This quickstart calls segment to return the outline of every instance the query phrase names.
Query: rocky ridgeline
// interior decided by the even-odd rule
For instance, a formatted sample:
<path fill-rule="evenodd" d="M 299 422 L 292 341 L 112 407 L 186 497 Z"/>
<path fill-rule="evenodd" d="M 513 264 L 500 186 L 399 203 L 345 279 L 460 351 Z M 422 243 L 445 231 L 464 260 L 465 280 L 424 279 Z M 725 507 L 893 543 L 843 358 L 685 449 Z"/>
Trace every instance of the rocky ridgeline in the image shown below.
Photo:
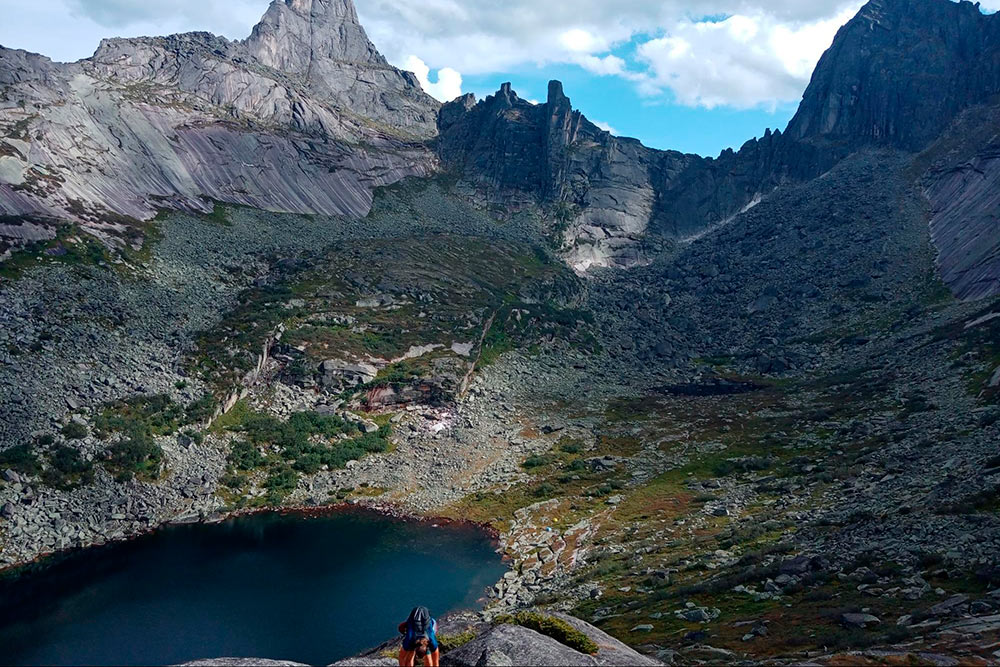
<path fill-rule="evenodd" d="M 649 149 L 633 140 L 609 135 L 572 110 L 559 82 L 551 82 L 546 103 L 535 105 L 520 99 L 508 84 L 478 104 L 470 94 L 444 105 L 439 113 L 437 150 L 445 166 L 459 171 L 490 200 L 515 207 L 534 200 L 550 207 L 569 262 L 577 268 L 646 264 L 662 244 L 689 240 L 751 208 L 781 184 L 807 181 L 824 173 L 850 154 L 865 147 L 888 147 L 914 152 L 925 150 L 967 108 L 988 102 L 1000 89 L 995 35 L 1000 25 L 993 15 L 985 16 L 972 3 L 916 0 L 872 0 L 842 29 L 818 65 L 797 112 L 784 133 L 768 131 L 735 151 L 727 150 L 714 159 Z M 999 239 L 984 215 L 994 206 L 987 196 L 992 170 L 990 139 L 969 149 L 984 153 L 952 161 L 958 165 L 972 158 L 976 167 L 946 167 L 929 180 L 929 192 L 939 212 L 933 223 L 942 276 L 958 296 L 964 298 L 993 293 L 996 279 L 995 251 Z M 984 180 L 963 178 L 963 169 L 989 170 Z"/>
<path fill-rule="evenodd" d="M 391 68 L 369 42 L 349 0 L 276 0 L 247 41 L 234 42 L 202 32 L 164 37 L 104 40 L 92 58 L 69 64 L 54 63 L 40 55 L 0 48 L 0 83 L 5 101 L 0 106 L 0 215 L 35 219 L 32 234 L 54 237 L 54 221 L 72 222 L 112 243 L 134 243 L 141 232 L 139 221 L 148 220 L 161 208 L 211 212 L 214 199 L 269 210 L 309 213 L 364 215 L 371 205 L 371 189 L 410 176 L 430 173 L 434 159 L 427 149 L 415 141 L 433 133 L 437 103 L 423 92 L 413 75 Z M 19 240 L 17 230 L 11 230 L 8 241 Z"/>

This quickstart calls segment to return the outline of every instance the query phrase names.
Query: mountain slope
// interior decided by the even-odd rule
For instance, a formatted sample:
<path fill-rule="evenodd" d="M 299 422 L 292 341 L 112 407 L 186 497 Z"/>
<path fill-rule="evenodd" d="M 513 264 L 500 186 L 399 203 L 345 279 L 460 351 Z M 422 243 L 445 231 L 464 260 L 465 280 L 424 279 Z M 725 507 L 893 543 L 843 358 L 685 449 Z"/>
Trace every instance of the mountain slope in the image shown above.
<path fill-rule="evenodd" d="M 45 219 L 73 222 L 104 238 L 124 240 L 135 237 L 137 222 L 151 217 L 161 207 L 211 212 L 213 199 L 265 209 L 305 213 L 364 215 L 371 204 L 371 189 L 410 175 L 426 175 L 433 166 L 433 156 L 415 140 L 432 135 L 437 103 L 423 93 L 413 76 L 390 67 L 364 36 L 350 0 L 305 2 L 276 0 L 246 42 L 232 42 L 203 32 L 150 38 L 104 40 L 92 58 L 64 65 L 24 51 L 0 50 L 0 215 L 33 217 L 32 234 L 54 236 L 54 228 Z"/>
<path fill-rule="evenodd" d="M 824 173 L 850 154 L 865 147 L 888 147 L 910 152 L 922 151 L 942 133 L 963 109 L 987 101 L 1000 90 L 1000 18 L 984 15 L 970 3 L 941 0 L 871 0 L 842 29 L 819 62 L 797 112 L 784 132 L 768 132 L 735 151 L 727 150 L 715 159 L 646 148 L 633 140 L 610 136 L 571 110 L 559 82 L 553 82 L 546 103 L 536 106 L 519 99 L 508 85 L 476 105 L 470 95 L 445 105 L 440 113 L 438 150 L 446 167 L 461 172 L 488 200 L 503 203 L 534 201 L 547 205 L 566 227 L 564 254 L 581 271 L 594 266 L 628 266 L 648 262 L 652 246 L 695 238 L 752 206 L 782 183 L 807 181 Z M 935 223 L 934 239 L 940 253 L 940 269 L 955 293 L 964 298 L 993 293 L 992 283 L 971 288 L 958 275 L 974 274 L 1000 241 L 1000 230 L 987 224 L 967 238 L 963 225 L 948 221 Z"/>

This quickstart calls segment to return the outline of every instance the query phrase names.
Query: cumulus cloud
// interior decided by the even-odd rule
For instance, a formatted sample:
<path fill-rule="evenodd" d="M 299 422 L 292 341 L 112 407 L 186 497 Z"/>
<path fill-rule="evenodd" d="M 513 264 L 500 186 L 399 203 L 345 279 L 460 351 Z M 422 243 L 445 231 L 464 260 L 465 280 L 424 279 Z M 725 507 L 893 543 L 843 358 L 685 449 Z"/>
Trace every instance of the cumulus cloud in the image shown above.
<path fill-rule="evenodd" d="M 619 135 L 618 130 L 609 124 L 605 122 L 598 120 L 592 120 L 591 122 L 598 127 L 603 130 L 613 135 Z"/>
<path fill-rule="evenodd" d="M 585 0 L 539 3 L 534 0 L 511 0 L 505 4 L 484 0 L 360 0 L 357 7 L 372 38 L 396 65 L 413 52 L 431 68 L 449 67 L 466 75 L 511 71 L 527 65 L 574 64 L 595 75 L 621 77 L 634 83 L 642 94 L 692 106 L 770 107 L 799 98 L 821 53 L 828 47 L 838 27 L 855 13 L 864 0 L 667 0 Z"/>
<path fill-rule="evenodd" d="M 361 21 L 372 40 L 393 64 L 416 71 L 428 93 L 444 100 L 460 93 L 462 76 L 516 72 L 527 67 L 574 64 L 593 75 L 625 78 L 654 101 L 671 101 L 694 106 L 770 107 L 799 97 L 820 54 L 828 46 L 837 28 L 857 10 L 863 0 L 582 0 L 546 2 L 518 0 L 355 0 Z M 269 4 L 266 0 L 33 0 L 6 14 L 0 29 L 0 43 L 38 51 L 63 59 L 76 59 L 91 54 L 99 37 L 206 30 L 235 39 L 245 37 Z M 1000 8 L 1000 0 L 985 0 L 984 8 Z"/>
<path fill-rule="evenodd" d="M 648 74 L 639 81 L 640 91 L 653 97 L 669 89 L 681 104 L 711 108 L 724 105 L 742 108 L 774 105 L 799 98 L 819 57 L 830 44 L 838 28 L 856 12 L 857 8 L 852 6 L 827 19 L 798 24 L 782 23 L 770 15 L 759 13 L 753 16 L 736 15 L 715 21 L 682 21 L 665 36 L 647 41 L 637 47 L 637 58 L 648 66 Z"/>
<path fill-rule="evenodd" d="M 403 61 L 400 67 L 415 74 L 425 92 L 442 102 L 446 102 L 454 99 L 462 94 L 462 78 L 459 72 L 449 67 L 440 68 L 437 73 L 437 81 L 432 83 L 429 79 L 430 68 L 418 57 L 414 55 L 409 55 Z"/>

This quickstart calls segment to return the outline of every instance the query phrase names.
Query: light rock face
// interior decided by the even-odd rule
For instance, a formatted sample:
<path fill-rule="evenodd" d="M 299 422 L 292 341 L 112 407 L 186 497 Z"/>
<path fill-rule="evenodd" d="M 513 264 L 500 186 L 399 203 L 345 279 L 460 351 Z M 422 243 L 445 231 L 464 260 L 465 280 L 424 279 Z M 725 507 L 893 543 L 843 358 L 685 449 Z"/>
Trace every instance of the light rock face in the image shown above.
<path fill-rule="evenodd" d="M 236 43 L 202 32 L 165 37 L 104 40 L 92 58 L 71 64 L 57 64 L 40 55 L 0 48 L 0 215 L 73 220 L 98 235 L 114 235 L 128 241 L 134 220 L 146 220 L 160 207 L 211 211 L 213 199 L 265 209 L 304 213 L 364 215 L 371 206 L 371 189 L 410 175 L 427 175 L 435 163 L 432 154 L 416 140 L 433 134 L 437 103 L 423 93 L 414 77 L 388 66 L 364 35 L 349 0 L 286 3 L 276 0 L 248 40 Z"/>
<path fill-rule="evenodd" d="M 938 252 L 937 265 L 943 280 L 960 299 L 976 299 L 1000 292 L 1000 226 L 996 223 L 1000 215 L 1000 144 L 996 141 L 1000 127 L 1000 106 L 979 106 L 964 112 L 947 131 L 918 158 L 920 165 L 930 165 L 922 180 L 923 189 L 930 205 L 930 224 L 931 238 Z"/>
<path fill-rule="evenodd" d="M 483 665 L 497 666 L 506 665 L 573 666 L 598 665 L 597 659 L 566 646 L 551 638 L 530 629 L 514 625 L 498 625 L 466 644 L 442 656 L 441 664 L 468 667 Z"/>
<path fill-rule="evenodd" d="M 985 147 L 966 162 L 936 173 L 926 192 L 932 204 L 931 236 L 938 250 L 938 265 L 942 278 L 957 296 L 964 299 L 980 298 L 1000 292 L 1000 231 L 997 224 L 997 217 L 1000 212 L 1000 145 L 993 144 Z"/>
<path fill-rule="evenodd" d="M 263 18 L 243 45 L 250 56 L 266 66 L 300 79 L 316 97 L 332 99 L 337 105 L 391 127 L 404 129 L 419 137 L 433 136 L 435 129 L 437 103 L 424 94 L 414 74 L 392 68 L 370 41 L 359 21 L 351 0 L 274 0 Z"/>
<path fill-rule="evenodd" d="M 656 196 L 653 183 L 657 168 L 667 161 L 676 170 L 698 157 L 672 152 L 651 151 L 633 139 L 615 137 L 589 122 L 579 111 L 574 111 L 559 82 L 551 81 L 546 104 L 535 105 L 519 98 L 507 82 L 497 93 L 476 104 L 471 94 L 444 105 L 439 116 L 438 152 L 445 165 L 464 174 L 489 200 L 515 206 L 537 201 L 556 205 L 556 215 L 566 226 L 564 237 L 567 261 L 580 272 L 596 266 L 628 267 L 646 261 L 639 246 L 653 212 Z"/>

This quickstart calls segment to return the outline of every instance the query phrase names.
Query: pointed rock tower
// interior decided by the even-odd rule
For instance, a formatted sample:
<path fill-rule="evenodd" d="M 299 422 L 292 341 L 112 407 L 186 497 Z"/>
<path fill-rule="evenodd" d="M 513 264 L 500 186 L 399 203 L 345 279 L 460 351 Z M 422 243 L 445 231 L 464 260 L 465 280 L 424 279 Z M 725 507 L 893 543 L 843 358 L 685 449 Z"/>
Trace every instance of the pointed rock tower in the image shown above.
<path fill-rule="evenodd" d="M 427 137 L 436 133 L 436 115 L 439 104 L 424 92 L 414 75 L 391 66 L 370 41 L 359 21 L 352 0 L 274 0 L 243 46 L 248 55 L 264 65 L 291 77 L 306 86 L 314 95 L 328 99 L 344 110 L 392 127 L 406 130 L 419 137 Z"/>

